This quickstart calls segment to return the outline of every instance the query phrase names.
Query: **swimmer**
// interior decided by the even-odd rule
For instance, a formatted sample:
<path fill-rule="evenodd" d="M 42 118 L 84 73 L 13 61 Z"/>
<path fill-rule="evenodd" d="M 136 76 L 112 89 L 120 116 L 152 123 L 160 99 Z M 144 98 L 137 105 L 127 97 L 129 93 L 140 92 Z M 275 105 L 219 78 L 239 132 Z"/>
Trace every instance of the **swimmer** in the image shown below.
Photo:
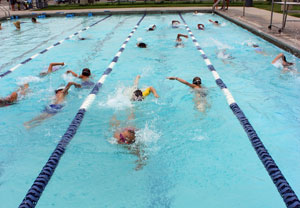
<path fill-rule="evenodd" d="M 0 30 L 2 30 L 2 25 L 1 27 L 2 23 L 0 21 Z"/>
<path fill-rule="evenodd" d="M 180 21 L 176 20 L 172 20 L 172 28 L 178 28 L 180 24 Z"/>
<path fill-rule="evenodd" d="M 221 59 L 224 64 L 227 64 L 232 62 L 228 61 L 235 58 L 233 57 L 229 54 L 227 53 L 226 49 L 220 49 L 222 50 L 218 50 L 217 53 L 217 57 Z"/>
<path fill-rule="evenodd" d="M 210 19 L 209 18 L 209 22 L 210 22 L 217 26 L 220 26 L 220 23 L 218 21 L 214 21 Z"/>
<path fill-rule="evenodd" d="M 198 24 L 197 26 L 199 30 L 204 30 L 204 25 L 202 24 Z"/>
<path fill-rule="evenodd" d="M 194 11 L 194 13 L 192 14 L 197 15 L 198 13 L 198 11 Z"/>
<path fill-rule="evenodd" d="M 202 82 L 200 77 L 194 77 L 192 84 L 180 78 L 176 77 L 167 77 L 167 79 L 172 80 L 176 80 L 188 86 L 194 90 L 196 91 L 194 100 L 196 108 L 200 111 L 203 112 L 205 112 L 207 103 L 205 98 L 207 95 L 207 93 L 204 87 L 201 86 Z"/>
<path fill-rule="evenodd" d="M 20 86 L 17 91 L 12 92 L 10 95 L 5 98 L 0 98 L 0 107 L 3 107 L 15 104 L 18 99 L 20 99 L 26 95 L 28 91 L 29 85 L 30 84 L 25 84 L 21 86 Z"/>
<path fill-rule="evenodd" d="M 35 17 L 32 17 L 31 19 L 32 23 L 41 23 L 37 21 Z"/>
<path fill-rule="evenodd" d="M 175 47 L 184 47 L 184 45 L 181 38 L 182 37 L 188 38 L 188 36 L 183 34 L 178 34 L 176 39 L 176 43 Z"/>
<path fill-rule="evenodd" d="M 147 48 L 147 44 L 143 42 L 138 42 L 136 45 L 140 48 Z"/>
<path fill-rule="evenodd" d="M 285 71 L 292 71 L 294 70 L 292 66 L 295 64 L 291 62 L 288 62 L 286 59 L 286 58 L 283 53 L 279 53 L 281 54 L 278 54 L 272 62 L 273 65 L 277 68 L 282 68 L 284 72 Z"/>
<path fill-rule="evenodd" d="M 137 128 L 135 128 L 133 122 L 134 118 L 134 114 L 132 111 L 130 115 L 129 115 L 127 120 L 121 124 L 121 121 L 117 120 L 116 116 L 114 115 L 110 121 L 110 124 L 112 128 L 114 138 L 117 143 L 122 145 L 129 150 L 130 150 L 130 153 L 135 155 L 139 158 L 135 161 L 136 165 L 135 170 L 140 170 L 144 165 L 145 167 L 147 158 L 144 154 L 144 152 L 141 148 L 141 143 L 136 142 L 136 136 Z"/>
<path fill-rule="evenodd" d="M 78 37 L 79 40 L 86 40 L 87 38 Z"/>
<path fill-rule="evenodd" d="M 13 23 L 18 31 L 19 30 L 21 29 L 20 23 L 21 25 L 21 22 L 19 21 L 17 21 Z"/>
<path fill-rule="evenodd" d="M 148 87 L 143 91 L 139 89 L 138 90 L 138 85 L 140 77 L 140 75 L 137 75 L 137 76 L 134 82 L 133 91 L 134 89 L 131 100 L 134 101 L 143 101 L 145 97 L 146 97 L 150 94 L 153 93 L 153 95 L 157 98 L 159 98 L 159 96 L 156 91 L 154 87 L 150 86 L 151 87 Z"/>
<path fill-rule="evenodd" d="M 92 81 L 90 79 L 91 74 L 90 69 L 86 68 L 85 67 L 82 71 L 81 75 L 76 74 L 76 73 L 70 70 L 69 70 L 65 73 L 69 74 L 70 72 L 73 76 L 78 78 L 82 80 L 82 83 L 81 84 L 83 88 L 89 88 L 95 85 L 96 84 Z"/>
<path fill-rule="evenodd" d="M 148 29 L 148 31 L 154 31 L 156 29 L 156 25 L 155 24 L 151 25 Z"/>
<path fill-rule="evenodd" d="M 73 84 L 76 88 L 81 88 L 81 85 L 74 82 L 69 82 L 66 87 L 61 87 L 55 90 L 55 99 L 54 99 L 52 104 L 46 106 L 41 115 L 38 116 L 29 121 L 24 123 L 24 126 L 28 129 L 36 126 L 42 123 L 44 120 L 53 116 L 60 111 L 64 106 L 62 103 L 64 102 L 65 98 L 68 93 L 68 91 Z"/>
<path fill-rule="evenodd" d="M 46 75 L 58 70 L 60 67 L 57 66 L 64 66 L 64 62 L 60 62 L 62 63 L 50 63 L 48 68 L 46 72 L 42 72 L 41 71 L 40 76 L 46 76 Z"/>

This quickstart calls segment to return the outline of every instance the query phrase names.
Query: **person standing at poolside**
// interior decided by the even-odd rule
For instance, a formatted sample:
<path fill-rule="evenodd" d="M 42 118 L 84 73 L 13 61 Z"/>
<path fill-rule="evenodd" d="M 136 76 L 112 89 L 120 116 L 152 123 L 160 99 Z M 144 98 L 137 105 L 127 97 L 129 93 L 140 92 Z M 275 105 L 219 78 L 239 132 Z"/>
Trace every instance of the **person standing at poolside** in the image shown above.
<path fill-rule="evenodd" d="M 176 77 L 167 77 L 167 79 L 172 80 L 176 80 L 188 86 L 193 89 L 196 93 L 195 94 L 195 100 L 194 98 L 196 108 L 200 111 L 203 112 L 205 112 L 207 103 L 206 99 L 207 93 L 205 89 L 203 88 L 201 84 L 202 84 L 201 79 L 200 77 L 194 77 L 192 84 L 180 78 Z"/>
<path fill-rule="evenodd" d="M 154 87 L 151 87 L 153 86 L 148 87 L 143 91 L 139 89 L 138 90 L 138 86 L 139 80 L 141 76 L 139 75 L 138 74 L 134 82 L 133 91 L 134 89 L 131 100 L 134 101 L 143 101 L 145 97 L 146 97 L 152 93 L 153 93 L 153 95 L 157 98 L 159 98 L 159 96 L 156 91 Z"/>
<path fill-rule="evenodd" d="M 30 84 L 25 84 L 21 86 L 20 86 L 17 91 L 12 92 L 10 95 L 5 98 L 0 98 L 0 107 L 3 107 L 12 105 L 16 103 L 18 99 L 20 99 L 26 95 L 28 91 L 29 85 Z"/>
<path fill-rule="evenodd" d="M 45 107 L 42 114 L 36 117 L 29 121 L 24 123 L 24 126 L 28 129 L 36 126 L 42 123 L 44 120 L 53 116 L 57 113 L 61 111 L 61 110 L 64 106 L 63 103 L 67 94 L 68 94 L 68 91 L 73 84 L 76 88 L 80 88 L 81 86 L 81 85 L 74 82 L 69 82 L 66 87 L 61 87 L 56 90 L 55 91 L 55 98 L 51 104 Z"/>
<path fill-rule="evenodd" d="M 70 72 L 73 76 L 78 78 L 82 80 L 82 84 L 81 82 L 82 87 L 87 88 L 89 88 L 95 85 L 96 84 L 92 81 L 90 79 L 91 74 L 90 69 L 86 68 L 84 68 L 81 75 L 79 75 L 74 72 L 70 70 L 69 70 L 65 73 L 69 74 Z"/>

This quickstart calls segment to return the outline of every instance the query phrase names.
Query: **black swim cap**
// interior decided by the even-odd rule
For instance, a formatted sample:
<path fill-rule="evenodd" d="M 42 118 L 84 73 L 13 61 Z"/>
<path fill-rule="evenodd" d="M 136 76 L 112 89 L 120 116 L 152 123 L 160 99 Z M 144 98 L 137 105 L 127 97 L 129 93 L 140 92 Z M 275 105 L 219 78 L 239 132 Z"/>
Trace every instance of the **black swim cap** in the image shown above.
<path fill-rule="evenodd" d="M 90 70 L 88 68 L 84 68 L 82 71 L 82 75 L 84 76 L 88 76 L 88 78 L 91 74 Z"/>
<path fill-rule="evenodd" d="M 216 21 L 214 22 L 218 24 L 220 22 Z"/>
<path fill-rule="evenodd" d="M 142 101 L 143 99 L 143 95 L 142 91 L 138 89 L 139 90 L 135 90 L 133 93 L 133 98 L 131 98 L 135 101 Z"/>
<path fill-rule="evenodd" d="M 146 48 L 147 46 L 145 43 L 141 42 L 142 43 L 138 43 L 138 47 L 142 48 Z"/>
<path fill-rule="evenodd" d="M 199 77 L 194 77 L 193 82 L 194 83 L 192 84 L 201 85 L 202 81 L 201 83 L 201 78 Z"/>

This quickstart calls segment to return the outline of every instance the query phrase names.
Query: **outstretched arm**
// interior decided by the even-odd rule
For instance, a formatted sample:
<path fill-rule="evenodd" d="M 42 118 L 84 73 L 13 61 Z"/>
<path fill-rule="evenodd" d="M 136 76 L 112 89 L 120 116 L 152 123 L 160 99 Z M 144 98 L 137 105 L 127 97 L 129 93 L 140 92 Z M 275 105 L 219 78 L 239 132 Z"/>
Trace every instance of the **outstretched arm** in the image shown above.
<path fill-rule="evenodd" d="M 178 34 L 177 37 L 177 39 L 181 39 L 179 38 L 182 37 L 188 38 L 188 36 L 183 34 Z"/>
<path fill-rule="evenodd" d="M 284 56 L 283 53 L 279 53 L 281 54 L 278 54 L 272 62 L 273 65 L 276 61 Z"/>
<path fill-rule="evenodd" d="M 176 77 L 169 77 L 166 79 L 172 80 L 176 80 L 192 88 L 195 88 L 197 86 L 195 85 L 190 83 L 180 78 Z"/>
<path fill-rule="evenodd" d="M 140 75 L 137 75 L 135 81 L 134 80 L 134 85 L 133 86 L 135 90 L 138 88 L 139 78 L 140 80 Z"/>
<path fill-rule="evenodd" d="M 151 92 L 153 93 L 156 98 L 159 98 L 159 96 L 156 91 L 154 87 L 151 86 L 149 87 Z"/>
<path fill-rule="evenodd" d="M 51 73 L 53 69 L 53 67 L 59 65 L 63 66 L 64 64 L 64 62 L 60 62 L 62 63 L 50 63 L 50 65 L 49 65 L 47 73 Z"/>
<path fill-rule="evenodd" d="M 81 88 L 81 85 L 74 82 L 69 82 L 65 88 L 63 89 L 63 93 L 66 94 L 67 94 L 68 91 L 73 84 L 76 88 Z"/>
<path fill-rule="evenodd" d="M 74 72 L 71 70 L 69 70 L 65 73 L 69 74 L 70 72 L 74 77 L 78 77 L 78 75 Z"/>

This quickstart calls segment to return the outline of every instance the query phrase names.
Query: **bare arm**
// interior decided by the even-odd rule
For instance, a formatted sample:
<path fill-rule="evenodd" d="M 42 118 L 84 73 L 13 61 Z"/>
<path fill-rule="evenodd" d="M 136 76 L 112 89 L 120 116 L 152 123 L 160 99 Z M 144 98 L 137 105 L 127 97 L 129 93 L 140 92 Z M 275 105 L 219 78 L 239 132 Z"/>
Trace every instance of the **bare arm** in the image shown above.
<path fill-rule="evenodd" d="M 49 65 L 47 73 L 51 73 L 54 66 L 61 65 L 62 66 L 65 64 L 62 62 L 60 63 L 50 63 L 50 65 Z"/>
<path fill-rule="evenodd" d="M 70 72 L 74 77 L 78 77 L 78 75 L 74 72 L 70 70 L 69 70 L 65 73 L 69 74 Z"/>
<path fill-rule="evenodd" d="M 140 80 L 140 75 L 137 75 L 135 81 L 134 80 L 134 85 L 133 86 L 135 90 L 138 88 L 139 78 Z"/>
<path fill-rule="evenodd" d="M 177 37 L 177 39 L 181 39 L 179 38 L 182 37 L 188 38 L 188 36 L 183 34 L 178 34 Z"/>
<path fill-rule="evenodd" d="M 74 82 L 69 82 L 65 88 L 63 89 L 63 93 L 66 95 L 71 86 L 73 85 L 77 88 L 81 88 L 81 85 Z"/>
<path fill-rule="evenodd" d="M 149 87 L 151 92 L 153 93 L 156 98 L 159 98 L 159 96 L 156 91 L 154 87 L 151 86 Z"/>
<path fill-rule="evenodd" d="M 176 77 L 169 77 L 166 79 L 172 80 L 176 80 L 192 88 L 195 88 L 197 86 L 195 85 L 190 83 L 180 78 Z"/>
<path fill-rule="evenodd" d="M 272 65 L 273 64 L 279 59 L 283 57 L 283 53 L 280 53 L 280 54 L 276 56 L 274 60 L 272 61 Z"/>

